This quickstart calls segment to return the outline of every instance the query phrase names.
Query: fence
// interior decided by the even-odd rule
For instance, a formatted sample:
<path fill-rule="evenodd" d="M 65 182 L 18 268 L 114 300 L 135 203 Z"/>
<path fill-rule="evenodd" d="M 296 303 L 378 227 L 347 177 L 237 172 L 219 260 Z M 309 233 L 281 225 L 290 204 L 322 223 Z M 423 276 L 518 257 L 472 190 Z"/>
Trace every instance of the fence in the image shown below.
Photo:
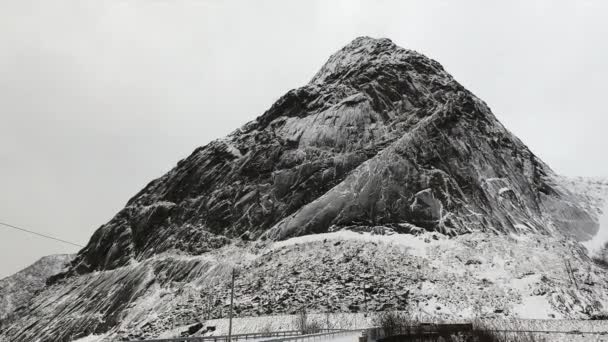
<path fill-rule="evenodd" d="M 377 327 L 368 329 L 366 332 L 367 341 L 375 341 L 382 340 L 388 342 L 395 340 L 403 341 L 408 340 L 434 341 L 441 337 L 449 336 L 454 333 L 471 331 L 473 328 L 473 324 L 429 324 L 421 323 L 421 324 L 398 326 L 381 328 Z"/>
<path fill-rule="evenodd" d="M 291 341 L 318 340 L 342 335 L 346 335 L 363 332 L 363 329 L 347 330 L 340 330 L 334 329 L 334 331 L 324 333 L 320 333 L 295 336 L 264 340 L 259 342 L 284 342 Z"/>
<path fill-rule="evenodd" d="M 235 334 L 231 336 L 231 340 L 247 340 L 258 339 L 268 337 L 268 338 L 275 337 L 279 338 L 281 337 L 300 336 L 304 336 L 300 330 L 290 330 L 286 331 L 264 332 L 255 333 Z M 140 342 L 228 342 L 228 335 L 222 335 L 220 336 L 211 336 L 189 337 L 182 337 L 159 339 L 144 340 Z M 320 331 L 327 331 L 327 333 L 338 331 L 338 329 L 320 329 Z"/>

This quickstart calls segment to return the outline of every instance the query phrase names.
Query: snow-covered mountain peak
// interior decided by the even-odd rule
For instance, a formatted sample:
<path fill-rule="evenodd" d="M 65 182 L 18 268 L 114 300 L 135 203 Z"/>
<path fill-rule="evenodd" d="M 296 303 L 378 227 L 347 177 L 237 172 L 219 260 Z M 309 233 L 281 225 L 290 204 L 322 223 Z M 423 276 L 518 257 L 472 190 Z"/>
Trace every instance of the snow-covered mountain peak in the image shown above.
<path fill-rule="evenodd" d="M 390 39 L 384 38 L 358 37 L 345 46 L 337 52 L 333 54 L 313 78 L 310 84 L 317 84 L 334 81 L 342 77 L 352 76 L 352 73 L 364 68 L 372 68 L 379 65 L 386 67 L 402 64 L 409 59 L 416 58 L 423 58 L 431 61 L 427 57 L 414 51 L 402 48 L 393 43 Z M 441 68 L 435 61 L 434 63 Z"/>
<path fill-rule="evenodd" d="M 288 92 L 259 117 L 227 137 L 199 148 L 169 172 L 146 186 L 109 222 L 96 231 L 87 247 L 79 253 L 70 271 L 72 275 L 117 268 L 171 250 L 194 255 L 202 254 L 230 243 L 234 239 L 281 239 L 356 227 L 388 226 L 402 233 L 424 230 L 454 235 L 477 231 L 500 233 L 523 232 L 564 233 L 585 240 L 597 232 L 597 220 L 567 188 L 561 189 L 551 179 L 553 172 L 518 139 L 504 128 L 485 104 L 451 77 L 437 62 L 418 53 L 398 47 L 389 40 L 360 37 L 332 55 L 311 83 Z"/>

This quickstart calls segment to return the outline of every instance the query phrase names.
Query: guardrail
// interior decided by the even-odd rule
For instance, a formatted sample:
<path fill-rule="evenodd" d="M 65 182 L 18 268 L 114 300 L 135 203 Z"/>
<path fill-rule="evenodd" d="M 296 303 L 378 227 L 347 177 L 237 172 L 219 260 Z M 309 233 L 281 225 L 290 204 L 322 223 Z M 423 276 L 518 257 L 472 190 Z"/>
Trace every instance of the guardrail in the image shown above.
<path fill-rule="evenodd" d="M 297 341 L 301 341 L 309 339 L 313 339 L 313 340 L 342 335 L 345 335 L 355 333 L 359 333 L 366 329 L 342 330 L 337 329 L 334 331 L 323 333 L 318 333 L 314 334 L 300 335 L 288 337 L 278 338 L 259 341 L 262 342 L 278 342 Z"/>
<path fill-rule="evenodd" d="M 273 337 L 286 337 L 299 335 L 300 336 L 307 336 L 305 335 L 301 335 L 301 330 L 288 330 L 284 331 L 264 332 L 255 333 L 237 334 L 231 335 L 231 340 L 241 340 L 256 339 L 268 337 L 269 339 Z M 188 337 L 182 337 L 158 339 L 140 340 L 140 342 L 228 342 L 228 335 L 221 335 L 219 336 L 210 336 Z M 321 329 L 321 331 L 333 332 L 340 329 Z"/>

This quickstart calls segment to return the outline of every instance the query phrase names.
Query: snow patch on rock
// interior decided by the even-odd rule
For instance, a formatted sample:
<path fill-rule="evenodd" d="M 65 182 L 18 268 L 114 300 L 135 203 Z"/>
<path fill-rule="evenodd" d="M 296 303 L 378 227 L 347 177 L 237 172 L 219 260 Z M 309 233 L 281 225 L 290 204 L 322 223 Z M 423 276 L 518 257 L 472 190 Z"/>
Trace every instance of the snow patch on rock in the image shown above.
<path fill-rule="evenodd" d="M 591 255 L 593 255 L 600 251 L 605 245 L 608 241 L 608 201 L 606 201 L 600 215 L 599 220 L 600 225 L 598 233 L 590 240 L 582 243 L 587 249 Z"/>
<path fill-rule="evenodd" d="M 426 232 L 419 235 L 404 234 L 382 235 L 365 232 L 356 232 L 348 230 L 343 230 L 336 232 L 302 236 L 282 241 L 274 242 L 271 247 L 272 251 L 283 247 L 314 242 L 331 241 L 354 241 L 369 242 L 404 247 L 408 254 L 421 257 L 427 255 L 427 249 L 433 247 L 442 246 L 449 249 L 449 245 L 455 243 L 442 234 Z"/>
<path fill-rule="evenodd" d="M 90 335 L 71 341 L 74 342 L 103 342 L 107 335 L 105 334 L 103 335 Z"/>
<path fill-rule="evenodd" d="M 542 296 L 522 296 L 522 303 L 515 305 L 513 310 L 516 315 L 520 317 L 524 317 L 530 319 L 545 319 L 548 317 L 561 317 L 561 314 L 554 310 L 554 309 L 546 298 Z"/>

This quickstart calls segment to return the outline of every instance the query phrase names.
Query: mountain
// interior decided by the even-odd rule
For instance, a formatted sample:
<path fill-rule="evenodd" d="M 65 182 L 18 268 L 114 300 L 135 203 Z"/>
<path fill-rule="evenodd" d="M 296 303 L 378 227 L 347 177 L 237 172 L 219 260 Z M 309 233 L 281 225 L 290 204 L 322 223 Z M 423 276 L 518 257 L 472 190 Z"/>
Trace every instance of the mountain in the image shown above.
<path fill-rule="evenodd" d="M 144 187 L 111 221 L 99 228 L 65 273 L 56 275 L 22 315 L 0 335 L 16 340 L 66 341 L 91 334 L 126 337 L 156 336 L 176 325 L 190 325 L 209 318 L 226 316 L 227 280 L 235 264 L 244 271 L 237 281 L 237 314 L 252 315 L 293 312 L 304 305 L 315 311 L 359 311 L 367 304 L 377 310 L 404 309 L 414 301 L 444 309 L 431 313 L 448 317 L 485 302 L 493 313 L 516 314 L 539 298 L 530 299 L 528 291 L 540 293 L 548 311 L 541 315 L 579 317 L 603 310 L 608 303 L 603 268 L 593 263 L 579 242 L 593 239 L 599 229 L 599 217 L 607 183 L 571 182 L 557 175 L 496 119 L 487 105 L 453 79 L 439 63 L 416 52 L 400 48 L 387 39 L 359 37 L 333 55 L 308 84 L 288 92 L 260 116 L 224 138 L 197 149 L 172 170 Z M 595 285 L 584 285 L 571 292 L 572 282 L 579 278 Z M 575 269 L 562 270 L 565 254 Z M 598 185 L 599 192 L 580 191 Z"/>
<path fill-rule="evenodd" d="M 224 138 L 197 149 L 167 174 L 147 185 L 109 222 L 96 231 L 87 247 L 79 254 L 72 270 L 76 273 L 113 269 L 170 250 L 177 250 L 189 254 L 200 254 L 227 244 L 234 238 L 256 239 L 260 238 L 280 239 L 354 226 L 388 226 L 399 231 L 421 229 L 453 235 L 482 230 L 504 233 L 526 231 L 551 233 L 558 231 L 586 240 L 597 231 L 597 221 L 578 205 L 574 195 L 554 183 L 552 170 L 499 123 L 486 105 L 458 83 L 436 62 L 416 52 L 399 48 L 389 40 L 362 37 L 355 40 L 332 56 L 308 84 L 285 94 L 263 115 Z"/>
<path fill-rule="evenodd" d="M 7 324 L 11 317 L 17 314 L 14 311 L 26 308 L 32 297 L 46 285 L 46 279 L 50 277 L 66 270 L 69 264 L 73 260 L 74 255 L 61 254 L 47 256 L 40 259 L 33 264 L 13 275 L 0 280 L 0 327 Z"/>

